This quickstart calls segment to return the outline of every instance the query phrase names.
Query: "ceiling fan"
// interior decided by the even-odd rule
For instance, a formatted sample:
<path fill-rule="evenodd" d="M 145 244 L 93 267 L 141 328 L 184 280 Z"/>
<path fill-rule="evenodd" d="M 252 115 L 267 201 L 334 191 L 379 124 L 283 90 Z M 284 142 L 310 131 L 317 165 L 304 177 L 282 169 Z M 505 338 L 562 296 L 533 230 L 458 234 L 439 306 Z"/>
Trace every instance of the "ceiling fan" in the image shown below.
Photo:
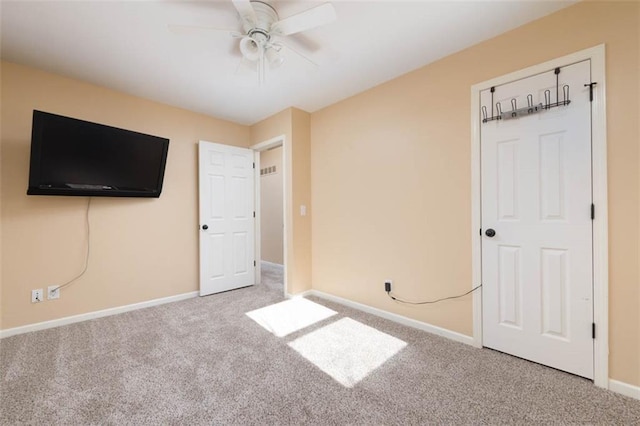
<path fill-rule="evenodd" d="M 258 73 L 259 82 L 265 82 L 266 68 L 275 68 L 281 65 L 284 61 L 281 51 L 285 47 L 315 65 L 315 63 L 305 56 L 282 41 L 283 38 L 333 22 L 336 18 L 335 9 L 331 3 L 325 3 L 281 20 L 275 8 L 264 0 L 231 0 L 238 14 L 241 31 L 226 30 L 232 37 L 240 39 L 239 48 L 244 61 L 248 62 Z M 172 29 L 195 29 L 221 31 L 215 28 L 178 25 L 170 25 Z"/>

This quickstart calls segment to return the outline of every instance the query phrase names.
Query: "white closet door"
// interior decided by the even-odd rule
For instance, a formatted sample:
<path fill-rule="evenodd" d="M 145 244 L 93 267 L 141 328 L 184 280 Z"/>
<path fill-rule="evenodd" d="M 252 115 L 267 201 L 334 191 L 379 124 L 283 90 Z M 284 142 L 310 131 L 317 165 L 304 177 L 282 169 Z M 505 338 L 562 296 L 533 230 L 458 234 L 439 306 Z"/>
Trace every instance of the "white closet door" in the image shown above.
<path fill-rule="evenodd" d="M 561 68 L 559 96 L 563 100 L 563 85 L 569 85 L 570 104 L 523 117 L 481 123 L 483 340 L 485 346 L 588 378 L 593 378 L 593 350 L 592 329 L 593 315 L 592 240 L 591 117 L 589 91 L 583 84 L 590 82 L 590 60 Z M 545 103 L 545 89 L 550 91 L 551 103 L 556 102 L 556 75 L 551 71 L 494 88 L 494 102 L 501 102 L 503 112 L 511 110 L 511 99 L 516 98 L 518 108 L 527 106 L 527 94 L 533 94 L 534 103 Z M 481 93 L 481 104 L 491 109 L 491 92 L 487 90 Z"/>

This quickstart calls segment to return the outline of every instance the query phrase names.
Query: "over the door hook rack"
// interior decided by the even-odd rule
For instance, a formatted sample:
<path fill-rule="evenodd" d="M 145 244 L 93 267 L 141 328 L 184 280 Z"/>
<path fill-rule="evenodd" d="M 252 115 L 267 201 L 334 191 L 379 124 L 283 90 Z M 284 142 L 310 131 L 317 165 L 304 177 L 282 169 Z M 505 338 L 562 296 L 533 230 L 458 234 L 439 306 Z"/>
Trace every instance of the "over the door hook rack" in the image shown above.
<path fill-rule="evenodd" d="M 494 99 L 495 87 L 491 87 L 491 116 L 487 117 L 488 113 L 486 106 L 482 106 L 483 123 L 496 120 L 507 120 L 536 113 L 560 106 L 565 106 L 570 104 L 569 93 L 569 85 L 562 86 L 562 100 L 560 100 L 560 89 L 559 80 L 560 68 L 556 68 L 554 72 L 556 76 L 556 102 L 551 103 L 551 90 L 544 90 L 544 102 L 534 105 L 532 93 L 527 95 L 527 107 L 518 108 L 516 98 L 511 99 L 511 111 L 503 112 L 502 107 L 500 102 L 495 103 L 495 116 L 494 113 Z"/>

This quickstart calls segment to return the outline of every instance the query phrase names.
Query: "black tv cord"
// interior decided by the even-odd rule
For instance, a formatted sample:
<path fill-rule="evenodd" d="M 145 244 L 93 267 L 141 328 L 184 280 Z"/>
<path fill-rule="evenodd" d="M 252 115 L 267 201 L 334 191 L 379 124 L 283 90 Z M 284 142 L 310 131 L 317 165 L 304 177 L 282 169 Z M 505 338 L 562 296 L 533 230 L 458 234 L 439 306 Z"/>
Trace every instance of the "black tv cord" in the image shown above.
<path fill-rule="evenodd" d="M 392 295 L 390 289 L 387 293 L 389 297 L 395 301 L 402 303 L 416 305 L 432 304 L 446 300 L 460 298 L 469 294 L 482 287 L 482 283 L 467 292 L 463 294 L 454 296 L 446 297 L 430 301 L 415 302 L 411 301 L 407 301 L 396 297 Z"/>

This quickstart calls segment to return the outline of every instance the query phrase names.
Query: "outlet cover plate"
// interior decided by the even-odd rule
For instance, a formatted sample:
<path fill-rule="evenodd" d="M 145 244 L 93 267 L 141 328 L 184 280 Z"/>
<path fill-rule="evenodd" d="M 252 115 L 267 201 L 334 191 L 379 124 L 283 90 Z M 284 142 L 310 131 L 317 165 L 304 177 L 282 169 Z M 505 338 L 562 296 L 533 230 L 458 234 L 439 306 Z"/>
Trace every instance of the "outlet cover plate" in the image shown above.
<path fill-rule="evenodd" d="M 39 303 L 44 301 L 44 294 L 43 289 L 35 289 L 37 290 L 32 290 L 31 297 L 31 302 L 34 303 Z"/>
<path fill-rule="evenodd" d="M 59 286 L 54 285 L 48 287 L 48 297 L 46 297 L 50 300 L 59 299 L 60 297 L 60 291 Z"/>

